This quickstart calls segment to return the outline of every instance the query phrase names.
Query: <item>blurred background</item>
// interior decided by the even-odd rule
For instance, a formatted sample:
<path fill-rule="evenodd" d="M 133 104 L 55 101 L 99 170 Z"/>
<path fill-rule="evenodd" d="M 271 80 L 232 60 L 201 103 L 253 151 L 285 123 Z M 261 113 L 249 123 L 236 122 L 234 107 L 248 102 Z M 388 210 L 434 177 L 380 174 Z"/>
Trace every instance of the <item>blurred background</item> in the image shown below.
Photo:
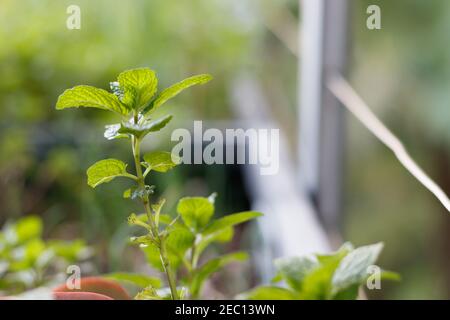
<path fill-rule="evenodd" d="M 65 89 L 78 84 L 88 84 L 106 89 L 122 70 L 138 67 L 149 67 L 157 71 L 162 88 L 193 74 L 208 72 L 215 80 L 206 86 L 187 91 L 169 103 L 166 109 L 176 115 L 169 127 L 147 141 L 148 148 L 171 149 L 170 132 L 177 127 L 192 128 L 192 120 L 200 119 L 214 123 L 232 122 L 239 119 L 232 107 L 232 90 L 239 75 L 245 73 L 258 80 L 271 111 L 272 120 L 278 123 L 287 140 L 287 152 L 295 158 L 298 141 L 298 58 L 302 51 L 298 44 L 301 33 L 301 6 L 298 0 L 219 0 L 167 1 L 161 0 L 105 1 L 0 0 L 0 226 L 31 214 L 43 220 L 43 238 L 65 240 L 82 239 L 95 251 L 91 273 L 139 269 L 142 262 L 127 245 L 126 238 L 131 233 L 125 219 L 131 211 L 130 202 L 122 199 L 123 184 L 108 184 L 94 191 L 86 185 L 85 169 L 91 164 L 106 156 L 124 159 L 130 152 L 126 141 L 108 141 L 103 138 L 104 125 L 118 121 L 102 111 L 84 110 L 57 112 L 54 107 L 58 96 Z M 450 24 L 450 2 L 438 0 L 350 0 L 348 76 L 351 83 L 382 120 L 397 134 L 424 169 L 449 193 L 450 189 L 450 132 L 449 119 L 450 47 L 446 39 Z M 385 248 L 380 264 L 403 275 L 401 282 L 386 284 L 380 292 L 369 292 L 369 296 L 384 299 L 450 299 L 450 218 L 439 204 L 360 123 L 348 114 L 346 118 L 345 161 L 343 192 L 343 206 L 337 227 L 341 238 L 359 245 L 383 241 Z M 215 191 L 219 193 L 216 212 L 223 214 L 248 209 L 252 202 L 240 168 L 235 166 L 182 166 L 164 177 L 154 176 L 158 191 L 168 199 L 168 208 L 174 208 L 178 197 L 188 195 L 207 195 Z M 381 7 L 382 30 L 366 29 L 367 7 L 374 2 Z M 75 3 L 81 7 L 81 30 L 66 29 L 67 7 Z"/>

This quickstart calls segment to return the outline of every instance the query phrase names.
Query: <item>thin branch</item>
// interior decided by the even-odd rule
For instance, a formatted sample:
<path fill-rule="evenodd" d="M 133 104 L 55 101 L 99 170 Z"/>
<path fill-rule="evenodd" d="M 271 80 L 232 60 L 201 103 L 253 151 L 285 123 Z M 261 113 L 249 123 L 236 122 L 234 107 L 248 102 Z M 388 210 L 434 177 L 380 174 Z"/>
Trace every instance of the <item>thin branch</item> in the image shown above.
<path fill-rule="evenodd" d="M 376 116 L 369 107 L 342 76 L 336 74 L 331 77 L 327 83 L 328 88 L 347 109 L 370 131 L 384 144 L 393 152 L 403 166 L 436 197 L 450 213 L 450 201 L 445 193 L 419 166 L 408 153 L 402 143 Z"/>

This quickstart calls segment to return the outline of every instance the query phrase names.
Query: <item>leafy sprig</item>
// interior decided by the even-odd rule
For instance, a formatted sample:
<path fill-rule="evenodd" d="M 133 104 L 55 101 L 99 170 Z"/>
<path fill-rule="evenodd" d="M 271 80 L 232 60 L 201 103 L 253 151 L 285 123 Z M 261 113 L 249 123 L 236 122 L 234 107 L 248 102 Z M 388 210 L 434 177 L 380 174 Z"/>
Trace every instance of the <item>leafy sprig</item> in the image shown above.
<path fill-rule="evenodd" d="M 176 299 L 188 295 L 192 298 L 199 297 L 204 281 L 212 274 L 230 262 L 245 259 L 247 254 L 239 252 L 218 257 L 199 265 L 200 256 L 207 246 L 215 242 L 223 242 L 231 240 L 234 225 L 253 219 L 261 214 L 254 212 L 246 212 L 230 215 L 220 219 L 211 220 L 214 213 L 214 195 L 208 198 L 196 197 L 187 197 L 180 200 L 177 207 L 178 217 L 172 218 L 162 212 L 165 199 L 150 203 L 150 196 L 156 187 L 146 183 L 147 176 L 153 171 L 164 173 L 172 169 L 180 163 L 180 159 L 168 152 L 155 151 L 141 155 L 140 146 L 143 138 L 149 134 L 163 129 L 172 119 L 172 114 L 153 120 L 154 111 L 184 90 L 194 85 L 207 83 L 213 78 L 207 74 L 196 75 L 183 80 L 157 93 L 158 80 L 154 71 L 146 68 L 123 71 L 115 81 L 110 83 L 111 93 L 95 87 L 83 85 L 69 89 L 59 96 L 56 106 L 58 110 L 69 108 L 89 107 L 110 111 L 121 117 L 121 123 L 107 125 L 104 135 L 109 140 L 121 138 L 130 139 L 134 161 L 135 173 L 130 173 L 127 169 L 128 165 L 123 161 L 111 158 L 98 161 L 87 169 L 88 185 L 94 188 L 101 184 L 109 182 L 118 177 L 134 180 L 135 186 L 124 191 L 123 198 L 137 199 L 143 204 L 144 214 L 131 214 L 128 219 L 129 224 L 139 226 L 145 230 L 145 235 L 131 238 L 131 242 L 140 246 L 144 251 L 150 264 L 165 273 L 170 292 L 169 296 L 159 289 L 160 283 L 149 277 L 142 275 L 121 273 L 108 275 L 108 277 L 133 283 L 145 289 L 135 297 L 141 299 L 160 299 L 169 298 Z M 178 282 L 177 275 L 182 267 L 186 270 L 184 277 Z M 184 284 L 183 288 L 179 290 L 179 284 Z"/>

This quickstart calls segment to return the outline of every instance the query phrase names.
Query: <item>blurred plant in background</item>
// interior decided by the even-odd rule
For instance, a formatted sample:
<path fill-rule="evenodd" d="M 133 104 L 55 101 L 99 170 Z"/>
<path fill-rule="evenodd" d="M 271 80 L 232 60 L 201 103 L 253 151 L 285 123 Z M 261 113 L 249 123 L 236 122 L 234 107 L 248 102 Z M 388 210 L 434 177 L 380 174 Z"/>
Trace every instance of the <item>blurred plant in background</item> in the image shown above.
<path fill-rule="evenodd" d="M 84 269 L 88 269 L 86 262 L 91 255 L 92 251 L 83 240 L 65 241 L 59 240 L 50 240 L 46 241 L 42 239 L 43 228 L 41 219 L 36 216 L 28 216 L 13 223 L 7 223 L 0 232 L 0 291 L 1 295 L 8 294 L 17 294 L 27 289 L 34 288 L 58 281 L 65 281 L 65 274 L 67 266 L 77 263 L 78 264 L 84 263 Z"/>
<path fill-rule="evenodd" d="M 272 284 L 258 287 L 243 295 L 243 297 L 255 300 L 354 300 L 358 298 L 359 290 L 370 283 L 374 287 L 378 285 L 381 290 L 381 279 L 398 281 L 401 277 L 393 272 L 382 270 L 376 267 L 379 274 L 367 272 L 374 266 L 383 247 L 382 243 L 375 244 L 354 248 L 352 244 L 347 242 L 342 245 L 337 251 L 329 254 L 318 254 L 296 257 L 286 257 L 275 260 L 275 264 L 277 268 L 277 275 L 272 279 Z M 287 287 L 274 285 L 282 281 L 286 283 Z M 377 285 L 375 282 L 375 276 L 379 276 Z"/>

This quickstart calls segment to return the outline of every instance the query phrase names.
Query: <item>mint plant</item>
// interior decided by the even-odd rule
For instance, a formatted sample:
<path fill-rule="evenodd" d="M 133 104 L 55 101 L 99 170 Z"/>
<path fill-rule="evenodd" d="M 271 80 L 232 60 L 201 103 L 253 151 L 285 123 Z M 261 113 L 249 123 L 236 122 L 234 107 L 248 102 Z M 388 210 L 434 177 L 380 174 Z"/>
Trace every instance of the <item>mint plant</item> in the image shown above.
<path fill-rule="evenodd" d="M 178 215 L 174 218 L 163 212 L 165 198 L 154 201 L 150 197 L 154 192 L 155 186 L 147 183 L 150 172 L 167 172 L 179 164 L 181 160 L 169 152 L 155 151 L 141 155 L 141 142 L 147 135 L 163 129 L 172 119 L 172 114 L 155 119 L 153 113 L 166 102 L 190 86 L 207 83 L 213 78 L 207 74 L 196 75 L 183 80 L 157 93 L 158 80 L 154 71 L 147 68 L 141 68 L 121 72 L 116 81 L 110 83 L 111 92 L 91 86 L 82 85 L 66 90 L 59 96 L 56 106 L 58 110 L 69 108 L 90 107 L 112 112 L 120 118 L 120 123 L 107 125 L 104 135 L 106 139 L 110 140 L 122 138 L 130 141 L 134 164 L 134 172 L 128 171 L 128 164 L 121 160 L 109 158 L 97 162 L 87 169 L 87 184 L 93 188 L 119 177 L 133 181 L 134 186 L 125 190 L 123 194 L 124 198 L 141 201 L 144 213 L 138 214 L 132 213 L 128 219 L 129 224 L 141 227 L 146 233 L 132 238 L 131 242 L 140 246 L 153 266 L 164 273 L 170 292 L 168 296 L 158 289 L 160 282 L 148 276 L 122 273 L 109 275 L 109 277 L 134 283 L 145 289 L 136 296 L 137 299 L 179 299 L 185 297 L 196 298 L 200 296 L 203 284 L 210 275 L 232 261 L 245 259 L 247 255 L 241 252 L 233 253 L 212 259 L 200 265 L 200 258 L 205 249 L 214 242 L 224 242 L 232 240 L 234 226 L 257 217 L 260 213 L 250 211 L 229 215 L 213 221 L 215 193 L 208 198 L 198 197 L 187 197 L 180 200 L 177 207 Z M 184 269 L 183 278 L 177 276 Z"/>
<path fill-rule="evenodd" d="M 359 288 L 366 284 L 371 275 L 367 272 L 375 263 L 383 247 L 382 243 L 359 247 L 355 249 L 351 243 L 345 243 L 340 249 L 333 253 L 325 255 L 319 254 L 307 256 L 275 259 L 275 265 L 278 271 L 272 281 L 273 285 L 257 287 L 249 292 L 241 295 L 242 298 L 260 300 L 298 300 L 352 300 L 357 299 Z M 380 272 L 378 280 L 384 279 L 389 280 L 398 280 L 399 276 L 396 273 L 379 269 Z M 281 281 L 285 282 L 288 288 L 274 285 Z"/>

